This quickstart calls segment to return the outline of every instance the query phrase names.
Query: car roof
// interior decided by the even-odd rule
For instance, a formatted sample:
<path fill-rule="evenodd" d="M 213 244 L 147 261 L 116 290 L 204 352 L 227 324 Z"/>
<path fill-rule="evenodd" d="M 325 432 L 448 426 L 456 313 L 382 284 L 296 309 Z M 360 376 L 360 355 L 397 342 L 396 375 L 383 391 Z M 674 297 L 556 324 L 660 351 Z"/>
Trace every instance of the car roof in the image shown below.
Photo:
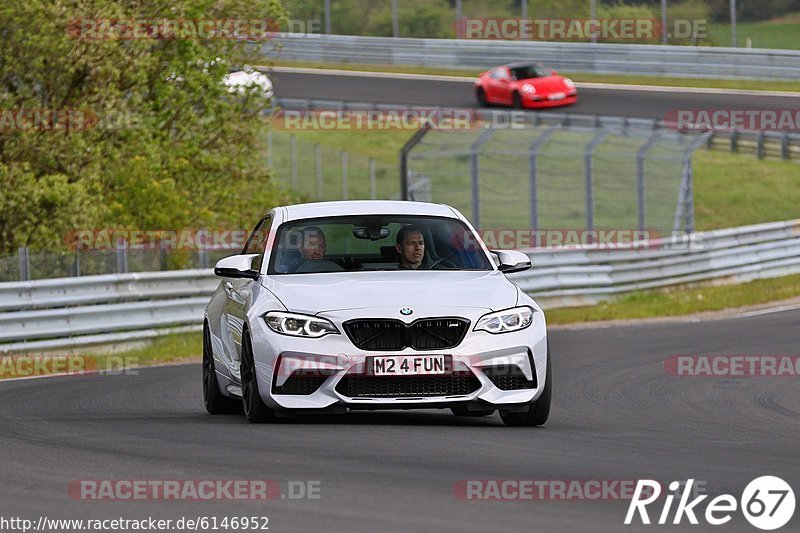
<path fill-rule="evenodd" d="M 457 218 L 453 209 L 446 205 L 421 202 L 380 200 L 355 200 L 353 201 L 342 201 L 320 202 L 284 206 L 287 221 L 332 216 L 363 215 L 421 215 Z"/>

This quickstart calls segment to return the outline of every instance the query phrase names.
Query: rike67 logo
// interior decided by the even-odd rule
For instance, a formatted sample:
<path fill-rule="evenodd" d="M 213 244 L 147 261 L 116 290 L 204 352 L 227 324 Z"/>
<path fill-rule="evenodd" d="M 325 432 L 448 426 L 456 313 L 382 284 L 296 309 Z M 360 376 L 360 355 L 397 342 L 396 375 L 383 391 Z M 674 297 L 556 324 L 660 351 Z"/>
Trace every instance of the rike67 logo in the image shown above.
<path fill-rule="evenodd" d="M 775 530 L 784 526 L 790 521 L 794 513 L 796 503 L 794 493 L 790 485 L 780 478 L 773 476 L 764 476 L 753 480 L 747 485 L 738 501 L 733 495 L 725 494 L 718 496 L 707 502 L 704 514 L 699 511 L 700 504 L 709 496 L 700 494 L 690 501 L 694 479 L 690 479 L 684 484 L 674 480 L 669 486 L 669 490 L 673 493 L 666 496 L 657 524 L 664 525 L 669 523 L 673 503 L 678 495 L 678 501 L 671 524 L 679 525 L 684 517 L 693 525 L 699 524 L 698 514 L 709 524 L 715 526 L 727 524 L 739 507 L 750 525 L 762 530 Z M 662 491 L 660 482 L 651 480 L 639 480 L 629 507 L 624 523 L 630 526 L 637 514 L 642 524 L 649 525 L 651 521 L 647 507 L 658 500 Z M 681 494 L 676 493 L 682 485 L 684 488 Z"/>

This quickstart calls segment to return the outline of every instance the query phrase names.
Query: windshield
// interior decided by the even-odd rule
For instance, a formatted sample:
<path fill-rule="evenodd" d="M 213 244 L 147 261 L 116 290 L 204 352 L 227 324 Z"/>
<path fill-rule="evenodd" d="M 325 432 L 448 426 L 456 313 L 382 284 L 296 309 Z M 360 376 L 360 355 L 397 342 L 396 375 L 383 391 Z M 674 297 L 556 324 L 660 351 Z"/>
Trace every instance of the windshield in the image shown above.
<path fill-rule="evenodd" d="M 550 71 L 539 65 L 527 65 L 529 66 L 516 67 L 510 69 L 514 79 L 521 80 L 542 77 L 546 77 L 551 75 Z"/>
<path fill-rule="evenodd" d="M 474 233 L 459 220 L 448 218 L 395 215 L 360 215 L 354 216 L 299 220 L 285 223 L 278 229 L 268 271 L 269 275 L 356 271 L 421 270 L 493 270 Z"/>

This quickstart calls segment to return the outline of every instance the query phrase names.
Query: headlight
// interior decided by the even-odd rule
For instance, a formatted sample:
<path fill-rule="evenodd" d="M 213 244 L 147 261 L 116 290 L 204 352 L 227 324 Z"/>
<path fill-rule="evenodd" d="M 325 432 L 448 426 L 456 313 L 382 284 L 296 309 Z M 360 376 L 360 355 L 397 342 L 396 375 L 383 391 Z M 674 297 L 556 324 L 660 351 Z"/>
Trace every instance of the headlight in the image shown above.
<path fill-rule="evenodd" d="M 265 314 L 264 318 L 268 326 L 275 332 L 282 334 L 299 337 L 319 338 L 329 334 L 339 334 L 338 329 L 329 321 L 322 318 L 299 314 L 273 311 Z"/>
<path fill-rule="evenodd" d="M 528 93 L 532 93 L 531 94 L 536 92 L 536 90 L 534 86 L 530 84 L 523 84 L 520 88 L 522 92 Z"/>
<path fill-rule="evenodd" d="M 534 311 L 531 307 L 523 306 L 492 313 L 485 315 L 479 319 L 474 329 L 476 331 L 482 330 L 494 334 L 516 331 L 527 328 L 532 322 Z"/>
<path fill-rule="evenodd" d="M 569 88 L 574 88 L 575 86 L 574 82 L 570 79 L 568 78 L 564 78 L 563 81 L 565 86 Z"/>

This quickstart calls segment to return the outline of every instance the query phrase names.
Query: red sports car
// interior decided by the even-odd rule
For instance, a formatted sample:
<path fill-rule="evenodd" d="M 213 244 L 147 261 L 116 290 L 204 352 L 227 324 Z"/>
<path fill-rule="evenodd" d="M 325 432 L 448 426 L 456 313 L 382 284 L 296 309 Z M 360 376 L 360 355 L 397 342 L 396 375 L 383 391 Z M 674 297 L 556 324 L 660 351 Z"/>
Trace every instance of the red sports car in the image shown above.
<path fill-rule="evenodd" d="M 476 97 L 481 106 L 494 104 L 511 105 L 516 108 L 530 108 L 553 107 L 577 103 L 577 91 L 574 83 L 568 78 L 557 75 L 556 71 L 546 69 L 540 65 L 525 63 L 517 63 L 494 68 L 480 75 L 475 84 Z"/>

